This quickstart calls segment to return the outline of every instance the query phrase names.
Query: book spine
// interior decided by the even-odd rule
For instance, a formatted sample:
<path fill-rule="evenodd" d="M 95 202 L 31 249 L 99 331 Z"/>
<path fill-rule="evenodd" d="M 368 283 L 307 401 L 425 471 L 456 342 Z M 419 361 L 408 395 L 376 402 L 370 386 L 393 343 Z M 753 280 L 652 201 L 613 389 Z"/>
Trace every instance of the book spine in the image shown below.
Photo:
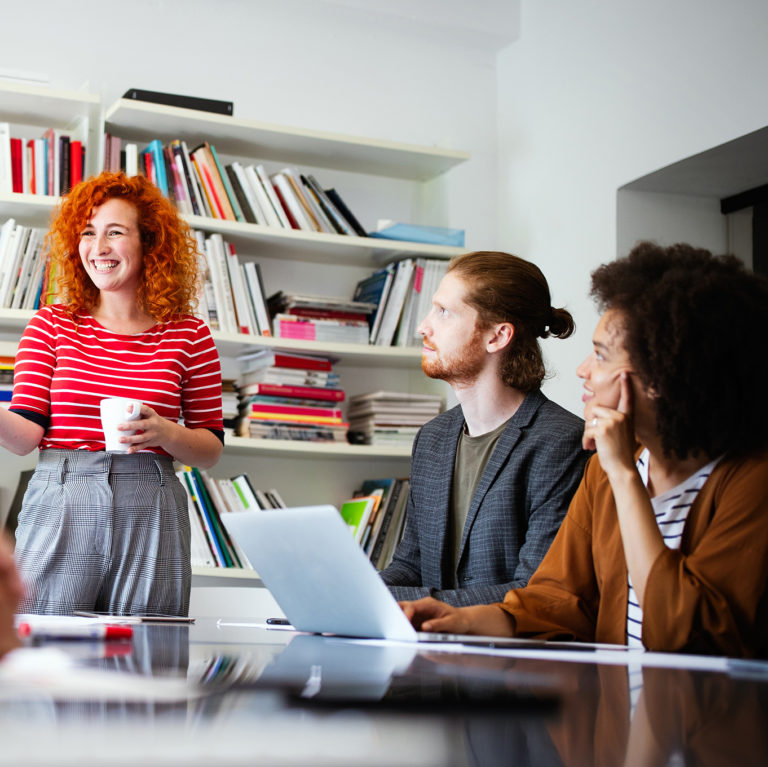
<path fill-rule="evenodd" d="M 324 192 L 358 236 L 364 237 L 368 236 L 366 232 L 352 212 L 351 212 L 335 189 L 328 189 Z"/>
<path fill-rule="evenodd" d="M 219 543 L 214 533 L 210 519 L 205 509 L 190 470 L 186 470 L 183 474 L 184 480 L 188 495 L 192 500 L 199 518 L 209 547 L 216 562 L 219 567 L 226 567 L 224 556 Z"/>
<path fill-rule="evenodd" d="M 218 540 L 226 567 L 240 566 L 235 563 L 228 538 L 229 537 L 220 520 L 218 512 L 210 498 L 199 470 L 193 467 L 191 470 L 192 479 L 195 484 L 198 495 L 210 518 L 214 534 Z"/>
<path fill-rule="evenodd" d="M 316 387 L 285 385 L 266 383 L 258 383 L 252 385 L 256 388 L 254 393 L 270 396 L 281 397 L 290 397 L 323 400 L 339 402 L 345 400 L 345 391 L 338 389 L 328 389 Z"/>
<path fill-rule="evenodd" d="M 219 159 L 214 146 L 208 143 L 208 148 L 224 192 L 235 220 L 243 222 L 245 218 L 236 195 L 230 183 L 229 177 Z"/>
<path fill-rule="evenodd" d="M 262 401 L 251 403 L 250 407 L 251 413 L 269 413 L 299 416 L 314 416 L 340 419 L 342 415 L 342 410 L 334 408 L 310 407 L 291 405 L 269 404 Z"/>

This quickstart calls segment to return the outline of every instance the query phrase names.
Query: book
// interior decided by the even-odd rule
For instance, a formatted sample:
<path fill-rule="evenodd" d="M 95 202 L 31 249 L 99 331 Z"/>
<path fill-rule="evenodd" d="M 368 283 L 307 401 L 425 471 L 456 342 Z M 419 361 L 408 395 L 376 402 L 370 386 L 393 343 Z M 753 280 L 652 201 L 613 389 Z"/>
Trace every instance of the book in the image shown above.
<path fill-rule="evenodd" d="M 232 164 L 225 166 L 225 171 L 229 179 L 229 182 L 235 196 L 236 196 L 243 218 L 247 223 L 258 224 L 258 220 L 254 215 L 252 208 L 245 191 L 241 184 L 240 180 Z"/>
<path fill-rule="evenodd" d="M 276 338 L 296 339 L 314 341 L 322 343 L 332 343 L 337 342 L 359 344 L 368 344 L 369 336 L 369 324 L 365 321 L 359 321 L 306 318 L 282 313 L 276 315 L 273 320 L 273 331 Z"/>
<path fill-rule="evenodd" d="M 365 237 L 367 234 L 365 230 L 334 188 L 324 190 L 327 196 L 355 233 L 359 236 Z"/>
<path fill-rule="evenodd" d="M 392 496 L 385 511 L 381 524 L 381 529 L 373 545 L 369 555 L 370 560 L 378 570 L 383 570 L 391 561 L 394 550 L 402 535 L 405 517 L 405 512 L 410 486 L 409 479 L 398 479 L 392 490 Z"/>
<path fill-rule="evenodd" d="M 149 144 L 144 151 L 144 156 L 150 156 L 156 184 L 161 191 L 166 197 L 170 197 L 170 189 L 166 172 L 164 156 L 162 144 L 159 139 L 154 139 Z"/>
<path fill-rule="evenodd" d="M 376 345 L 388 346 L 392 344 L 397 326 L 400 320 L 404 303 L 411 280 L 415 261 L 409 257 L 398 262 L 388 297 L 384 309 L 376 341 Z"/>
<path fill-rule="evenodd" d="M 297 200 L 301 206 L 306 217 L 315 231 L 324 232 L 330 232 L 334 230 L 331 225 L 325 221 L 325 217 L 317 214 L 318 212 L 312 204 L 305 192 L 305 188 L 300 179 L 298 172 L 289 167 L 285 167 L 280 172 L 287 180 Z"/>
<path fill-rule="evenodd" d="M 338 388 L 339 378 L 338 373 L 324 373 L 316 371 L 307 371 L 296 369 L 269 367 L 270 368 L 257 369 L 241 374 L 238 380 L 239 385 L 245 385 L 258 382 L 273 383 L 283 385 L 308 386 Z"/>
<path fill-rule="evenodd" d="M 189 497 L 193 504 L 207 543 L 218 567 L 226 567 L 227 565 L 220 543 L 216 535 L 210 518 L 205 507 L 197 485 L 190 470 L 186 470 L 181 472 L 185 488 Z"/>
<path fill-rule="evenodd" d="M 207 259 L 209 271 L 214 290 L 219 328 L 222 332 L 237 333 L 237 327 L 235 309 L 226 261 L 226 255 L 224 241 L 220 234 L 214 233 L 205 240 L 205 254 Z"/>
<path fill-rule="evenodd" d="M 361 543 L 364 532 L 369 519 L 374 509 L 380 500 L 379 496 L 370 495 L 363 497 L 357 497 L 349 499 L 343 502 L 340 508 L 341 515 L 357 542 Z"/>
<path fill-rule="evenodd" d="M 282 385 L 263 382 L 256 382 L 240 387 L 241 396 L 257 395 L 275 397 L 286 397 L 333 402 L 340 402 L 345 400 L 345 391 L 341 389 L 325 388 L 306 386 Z"/>
<path fill-rule="evenodd" d="M 213 203 L 211 207 L 215 214 L 215 217 L 227 220 L 236 220 L 236 217 L 214 159 L 208 142 L 203 142 L 191 151 L 190 155 L 197 168 L 209 198 Z"/>
<path fill-rule="evenodd" d="M 277 351 L 270 349 L 261 349 L 253 352 L 247 352 L 238 356 L 237 359 L 243 372 L 247 372 L 253 369 L 273 366 L 331 372 L 333 362 L 331 358 L 304 354 Z"/>
<path fill-rule="evenodd" d="M 229 479 L 239 499 L 242 504 L 243 510 L 259 510 L 264 508 L 258 500 L 254 489 L 247 474 L 241 473 Z"/>
<path fill-rule="evenodd" d="M 252 205 L 258 212 L 259 224 L 270 226 L 279 226 L 280 222 L 267 196 L 260 179 L 253 166 L 247 166 L 241 170 L 245 177 L 245 183 L 247 184 L 253 199 Z"/>
<path fill-rule="evenodd" d="M 23 144 L 22 139 L 17 137 L 10 137 L 11 174 L 12 193 L 23 193 L 24 189 L 24 181 L 22 164 Z"/>
<path fill-rule="evenodd" d="M 352 300 L 374 304 L 376 308 L 371 316 L 369 342 L 373 344 L 379 329 L 384 306 L 391 286 L 395 269 L 395 265 L 391 264 L 377 271 L 357 283 Z"/>
<path fill-rule="evenodd" d="M 238 200 L 230 183 L 229 177 L 218 157 L 217 153 L 213 144 L 206 144 L 219 178 L 221 181 L 224 191 L 236 221 L 244 221 L 245 219 Z"/>
<path fill-rule="evenodd" d="M 278 198 L 274 187 L 263 165 L 260 164 L 253 167 L 260 181 L 268 199 L 277 217 L 278 224 L 286 228 L 291 228 L 291 224 L 288 219 L 283 207 Z"/>
<path fill-rule="evenodd" d="M 246 287 L 251 300 L 259 331 L 262 336 L 269 337 L 273 336 L 271 325 L 270 317 L 267 309 L 260 269 L 258 264 L 252 261 L 248 261 L 243 264 Z"/>
<path fill-rule="evenodd" d="M 289 212 L 291 217 L 296 224 L 296 228 L 306 231 L 315 232 L 320 230 L 310 219 L 305 212 L 304 207 L 298 198 L 289 180 L 284 173 L 279 172 L 272 175 L 271 179 L 276 189 L 279 193 L 280 199 L 287 213 Z"/>
<path fill-rule="evenodd" d="M 325 192 L 312 174 L 301 175 L 302 180 L 314 195 L 318 202 L 325 212 L 331 223 L 338 233 L 344 235 L 349 235 L 351 231 L 350 227 L 344 218 L 330 200 Z"/>
<path fill-rule="evenodd" d="M 82 142 L 78 140 L 74 140 L 70 142 L 70 188 L 72 188 L 82 181 L 83 177 L 84 149 Z"/>
<path fill-rule="evenodd" d="M 192 96 L 188 96 L 134 88 L 129 88 L 123 95 L 124 99 L 136 100 L 165 105 L 232 116 L 233 112 L 233 102 Z"/>
<path fill-rule="evenodd" d="M 246 293 L 245 284 L 243 276 L 234 246 L 230 243 L 224 242 L 226 260 L 237 320 L 237 328 L 240 333 L 253 335 L 257 334 L 255 325 L 252 319 L 253 314 L 249 297 Z"/>
<path fill-rule="evenodd" d="M 340 408 L 309 406 L 304 406 L 281 404 L 270 404 L 262 400 L 246 403 L 246 410 L 248 415 L 253 415 L 262 417 L 266 417 L 270 415 L 277 415 L 314 418 L 318 417 L 334 419 L 340 423 L 342 416 L 342 412 Z"/>
<path fill-rule="evenodd" d="M 182 140 L 177 142 L 172 142 L 172 146 L 177 143 L 181 154 L 185 177 L 189 191 L 194 214 L 202 216 L 211 216 L 210 212 L 206 207 L 206 201 L 204 201 L 204 194 L 201 188 L 199 179 L 197 175 L 196 169 L 189 155 L 189 151 L 186 142 Z"/>

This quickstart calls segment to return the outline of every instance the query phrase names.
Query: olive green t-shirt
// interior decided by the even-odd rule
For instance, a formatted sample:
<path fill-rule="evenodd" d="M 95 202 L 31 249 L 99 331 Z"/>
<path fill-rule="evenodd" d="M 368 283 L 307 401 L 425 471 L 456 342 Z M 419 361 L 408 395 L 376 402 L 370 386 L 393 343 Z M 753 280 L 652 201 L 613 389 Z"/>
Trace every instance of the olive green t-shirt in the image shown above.
<path fill-rule="evenodd" d="M 485 434 L 473 437 L 467 433 L 465 424 L 458 442 L 455 458 L 449 515 L 449 538 L 452 561 L 452 572 L 456 572 L 462 535 L 474 493 L 501 434 L 509 423 L 509 419 L 495 429 Z M 453 588 L 458 587 L 454 581 Z"/>

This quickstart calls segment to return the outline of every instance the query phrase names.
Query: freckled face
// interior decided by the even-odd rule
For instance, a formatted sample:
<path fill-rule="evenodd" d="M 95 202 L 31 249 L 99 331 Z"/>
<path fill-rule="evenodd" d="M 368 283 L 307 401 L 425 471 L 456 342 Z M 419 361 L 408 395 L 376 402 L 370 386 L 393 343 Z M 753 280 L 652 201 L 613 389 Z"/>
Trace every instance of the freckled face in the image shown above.
<path fill-rule="evenodd" d="M 426 375 L 452 383 L 474 381 L 486 362 L 486 355 L 481 331 L 477 327 L 478 312 L 464 300 L 465 288 L 461 278 L 449 272 L 443 278 L 433 297 L 432 307 L 429 313 L 419 325 L 418 332 L 423 336 L 422 359 L 422 368 Z"/>
<path fill-rule="evenodd" d="M 94 209 L 91 217 L 86 224 L 80 237 L 79 250 L 81 261 L 89 277 L 100 291 L 120 292 L 135 296 L 138 286 L 143 264 L 143 253 L 138 222 L 138 214 L 134 205 L 120 198 L 113 198 Z"/>
<path fill-rule="evenodd" d="M 577 375 L 584 380 L 584 393 L 582 399 L 584 403 L 584 419 L 588 422 L 592 417 L 592 409 L 596 404 L 614 409 L 618 407 L 620 392 L 619 376 L 624 371 L 632 371 L 629 356 L 624 346 L 624 331 L 620 311 L 609 309 L 601 316 L 593 336 L 593 351 L 581 364 L 577 370 Z"/>

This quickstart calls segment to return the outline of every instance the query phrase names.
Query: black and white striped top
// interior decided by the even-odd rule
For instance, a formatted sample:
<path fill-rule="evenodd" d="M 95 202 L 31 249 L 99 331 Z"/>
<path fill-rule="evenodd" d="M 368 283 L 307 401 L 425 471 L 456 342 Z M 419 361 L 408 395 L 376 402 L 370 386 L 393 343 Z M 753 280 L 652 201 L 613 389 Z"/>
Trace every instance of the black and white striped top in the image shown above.
<path fill-rule="evenodd" d="M 678 549 L 690 508 L 696 497 L 720 459 L 717 458 L 701 468 L 693 475 L 675 487 L 651 500 L 657 523 L 665 543 L 670 549 Z M 627 617 L 627 644 L 631 647 L 642 647 L 642 611 L 638 599 L 629 577 L 629 587 Z M 648 483 L 649 452 L 646 448 L 638 458 L 636 464 L 639 473 L 646 487 Z"/>

